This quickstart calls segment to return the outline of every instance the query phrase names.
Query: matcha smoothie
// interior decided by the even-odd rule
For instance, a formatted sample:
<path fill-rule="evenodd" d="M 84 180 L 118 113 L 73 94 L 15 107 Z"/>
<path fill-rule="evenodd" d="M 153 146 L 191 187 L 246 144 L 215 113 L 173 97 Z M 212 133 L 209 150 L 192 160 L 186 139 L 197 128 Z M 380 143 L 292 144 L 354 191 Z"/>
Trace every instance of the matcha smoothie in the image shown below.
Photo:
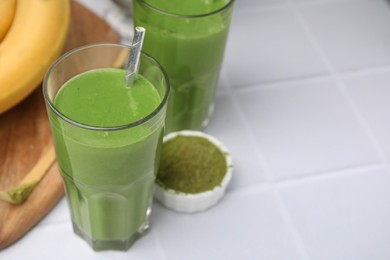
<path fill-rule="evenodd" d="M 206 126 L 212 111 L 214 98 L 231 18 L 233 4 L 233 0 L 214 0 L 210 1 L 204 0 L 133 0 L 133 13 L 135 26 L 144 26 L 147 30 L 143 50 L 153 56 L 162 64 L 168 75 L 172 89 L 169 100 L 166 124 L 167 132 L 185 129 L 199 129 Z"/>
<path fill-rule="evenodd" d="M 125 86 L 125 70 L 116 68 L 100 68 L 88 70 L 71 77 L 58 89 L 56 94 L 50 101 L 46 100 L 56 149 L 58 163 L 65 185 L 66 194 L 71 211 L 74 231 L 89 243 L 96 250 L 115 249 L 126 250 L 138 236 L 147 229 L 154 183 L 159 157 L 164 124 L 165 106 L 167 95 L 166 85 L 158 89 L 154 83 L 161 84 L 164 75 L 158 67 L 141 68 L 141 73 L 137 75 L 132 86 Z"/>

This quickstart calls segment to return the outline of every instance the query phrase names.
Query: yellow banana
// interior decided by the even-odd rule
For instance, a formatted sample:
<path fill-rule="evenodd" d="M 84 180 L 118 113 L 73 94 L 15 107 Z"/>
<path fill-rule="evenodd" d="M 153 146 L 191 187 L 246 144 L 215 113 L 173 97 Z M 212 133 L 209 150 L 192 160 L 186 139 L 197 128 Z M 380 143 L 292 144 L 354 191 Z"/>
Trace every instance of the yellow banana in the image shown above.
<path fill-rule="evenodd" d="M 18 0 L 16 4 L 16 10 L 14 20 L 4 40 L 0 44 L 0 114 L 6 111 L 18 103 L 31 93 L 39 84 L 42 80 L 46 71 L 50 65 L 60 54 L 66 39 L 70 21 L 70 0 Z"/>
<path fill-rule="evenodd" d="M 5 36 L 8 30 L 11 25 L 13 20 L 16 7 L 16 0 L 0 0 L 0 43 Z"/>

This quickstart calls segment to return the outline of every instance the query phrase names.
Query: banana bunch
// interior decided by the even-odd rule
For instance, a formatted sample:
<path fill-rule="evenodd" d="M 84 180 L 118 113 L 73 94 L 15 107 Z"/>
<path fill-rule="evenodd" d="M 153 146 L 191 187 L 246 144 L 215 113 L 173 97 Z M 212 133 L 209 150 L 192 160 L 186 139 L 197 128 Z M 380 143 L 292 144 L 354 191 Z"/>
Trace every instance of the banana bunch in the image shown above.
<path fill-rule="evenodd" d="M 39 85 L 52 62 L 60 55 L 67 36 L 70 20 L 70 0 L 0 0 L 0 111 L 0 115 L 14 106 L 25 98 Z"/>
<path fill-rule="evenodd" d="M 12 23 L 14 17 L 16 6 L 16 0 L 3 0 L 1 1 L 0 2 L 0 9 L 2 16 L 0 16 L 0 42 L 2 41 Z"/>

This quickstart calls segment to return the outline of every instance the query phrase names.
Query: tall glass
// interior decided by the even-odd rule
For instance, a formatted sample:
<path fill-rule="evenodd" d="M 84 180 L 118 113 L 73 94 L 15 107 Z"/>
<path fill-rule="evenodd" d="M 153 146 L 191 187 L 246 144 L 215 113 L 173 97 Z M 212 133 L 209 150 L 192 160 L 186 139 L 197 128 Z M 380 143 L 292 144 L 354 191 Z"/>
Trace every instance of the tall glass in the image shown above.
<path fill-rule="evenodd" d="M 151 200 L 161 147 L 169 88 L 167 79 L 164 72 L 158 63 L 151 57 L 142 53 L 139 73 L 151 83 L 157 91 L 161 102 L 155 110 L 144 118 L 126 125 L 114 126 L 100 126 L 86 125 L 64 115 L 56 106 L 54 102 L 57 94 L 63 85 L 70 79 L 82 73 L 96 69 L 117 68 L 122 68 L 130 50 L 128 46 L 112 44 L 97 44 L 79 48 L 69 52 L 58 59 L 49 70 L 44 80 L 43 91 L 56 150 L 57 159 L 65 186 L 66 195 L 71 214 L 74 232 L 89 243 L 94 250 L 127 250 L 135 240 L 147 230 L 149 226 L 148 218 L 151 212 Z"/>
<path fill-rule="evenodd" d="M 216 0 L 210 1 L 202 0 L 133 0 L 133 9 L 134 25 L 145 27 L 147 31 L 144 42 L 143 50 L 151 55 L 159 61 L 166 71 L 170 80 L 171 90 L 168 106 L 166 125 L 166 132 L 187 129 L 201 129 L 207 126 L 209 120 L 213 110 L 213 103 L 220 70 L 232 14 L 234 0 Z"/>

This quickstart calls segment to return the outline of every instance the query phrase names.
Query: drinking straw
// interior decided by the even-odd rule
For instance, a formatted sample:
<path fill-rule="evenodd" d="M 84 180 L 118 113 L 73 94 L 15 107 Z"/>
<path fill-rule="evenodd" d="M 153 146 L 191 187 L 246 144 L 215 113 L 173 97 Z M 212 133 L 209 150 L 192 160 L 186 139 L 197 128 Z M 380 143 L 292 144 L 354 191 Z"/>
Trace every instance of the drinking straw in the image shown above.
<path fill-rule="evenodd" d="M 126 72 L 126 86 L 131 86 L 134 82 L 135 77 L 138 72 L 139 68 L 139 60 L 143 42 L 145 34 L 145 28 L 141 27 L 136 27 L 135 29 L 135 33 L 133 39 L 132 44 L 130 48 L 130 53 L 127 65 Z"/>

